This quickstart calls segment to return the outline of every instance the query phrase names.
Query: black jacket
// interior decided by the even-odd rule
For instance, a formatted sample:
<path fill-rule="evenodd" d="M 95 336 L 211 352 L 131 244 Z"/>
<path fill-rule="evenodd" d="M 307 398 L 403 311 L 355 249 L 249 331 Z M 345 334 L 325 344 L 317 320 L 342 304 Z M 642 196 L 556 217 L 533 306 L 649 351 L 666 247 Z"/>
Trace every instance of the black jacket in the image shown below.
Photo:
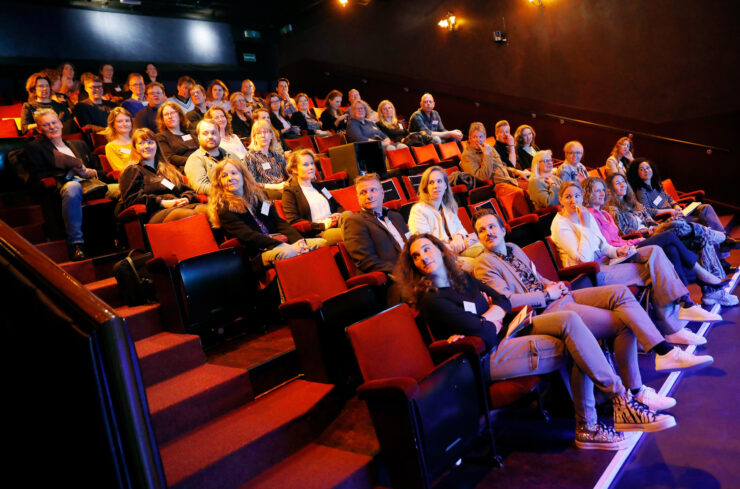
<path fill-rule="evenodd" d="M 345 247 L 359 269 L 364 273 L 376 271 L 391 273 L 395 267 L 402 250 L 388 229 L 373 215 L 369 211 L 362 210 L 344 219 L 343 230 Z M 409 231 L 407 224 L 399 213 L 383 210 L 405 242 Z"/>
<path fill-rule="evenodd" d="M 253 256 L 280 245 L 281 241 L 275 239 L 263 233 L 250 212 L 238 213 L 227 210 L 219 210 L 218 215 L 222 228 L 228 236 L 237 238 L 241 244 L 245 246 L 247 253 Z M 269 210 L 267 216 L 261 213 L 263 202 L 259 201 L 258 205 L 251 210 L 267 228 L 270 234 L 280 233 L 288 237 L 289 243 L 293 243 L 303 238 L 300 233 L 289 224 L 278 216 L 275 206 L 269 201 Z"/>
<path fill-rule="evenodd" d="M 30 182 L 35 182 L 44 178 L 51 177 L 56 178 L 58 184 L 62 185 L 67 182 L 66 177 L 68 170 L 55 167 L 55 160 L 53 152 L 55 148 L 51 141 L 45 138 L 41 138 L 30 143 L 25 148 L 25 152 L 31 165 L 28 169 Z M 98 156 L 92 153 L 86 143 L 76 140 L 64 140 L 64 143 L 70 148 L 77 158 L 81 160 L 85 167 L 97 170 L 99 173 L 99 177 L 102 177 L 102 170 Z"/>
<path fill-rule="evenodd" d="M 311 221 L 311 210 L 308 202 L 300 187 L 299 181 L 295 178 L 291 178 L 289 182 L 289 186 L 283 190 L 282 201 L 283 210 L 287 221 L 292 224 L 301 221 Z M 331 213 L 343 212 L 344 208 L 339 204 L 333 196 L 328 200 Z M 312 181 L 312 186 L 323 195 L 323 186 Z"/>

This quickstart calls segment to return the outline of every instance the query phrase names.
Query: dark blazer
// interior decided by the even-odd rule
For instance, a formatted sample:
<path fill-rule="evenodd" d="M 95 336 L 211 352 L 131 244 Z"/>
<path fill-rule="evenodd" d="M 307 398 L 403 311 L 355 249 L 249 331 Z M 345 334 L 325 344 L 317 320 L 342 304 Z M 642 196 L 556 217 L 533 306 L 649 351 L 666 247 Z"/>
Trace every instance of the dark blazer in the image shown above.
<path fill-rule="evenodd" d="M 247 253 L 253 256 L 280 245 L 281 241 L 275 239 L 261 232 L 259 226 L 250 212 L 238 213 L 227 210 L 219 210 L 218 215 L 221 227 L 229 237 L 235 237 L 245 246 Z M 267 216 L 261 214 L 262 200 L 251 210 L 267 228 L 270 234 L 280 233 L 288 237 L 289 243 L 293 243 L 303 238 L 300 233 L 289 224 L 278 216 L 275 205 L 270 202 L 270 208 Z"/>
<path fill-rule="evenodd" d="M 295 111 L 291 116 L 289 120 L 291 124 L 298 127 L 302 130 L 306 130 L 309 135 L 313 135 L 316 131 L 309 129 L 308 121 L 305 116 L 301 111 Z M 313 121 L 320 124 L 318 120 L 315 116 L 314 110 L 309 108 L 309 112 L 313 117 Z"/>
<path fill-rule="evenodd" d="M 189 187 L 183 184 L 170 188 L 163 184 L 164 177 L 155 170 L 143 164 L 130 164 L 124 169 L 119 178 L 119 185 L 121 196 L 116 208 L 116 215 L 128 207 L 138 204 L 145 205 L 148 216 L 147 221 L 156 212 L 162 209 L 161 200 L 187 197 L 190 203 L 197 203 L 197 193 Z"/>
<path fill-rule="evenodd" d="M 237 134 L 240 138 L 250 138 L 251 134 L 252 120 L 242 121 L 236 113 L 233 110 L 231 114 L 232 120 L 232 129 L 233 133 Z"/>
<path fill-rule="evenodd" d="M 34 182 L 47 177 L 55 177 L 58 184 L 63 185 L 66 181 L 67 170 L 55 167 L 55 160 L 53 152 L 55 148 L 51 141 L 45 138 L 41 138 L 30 143 L 25 148 L 25 152 L 31 165 L 28 169 L 29 173 L 29 181 Z M 99 171 L 99 177 L 102 177 L 102 169 L 97 155 L 93 154 L 85 142 L 76 140 L 64 140 L 64 143 L 70 148 L 77 158 L 81 160 L 85 167 L 94 169 Z"/>
<path fill-rule="evenodd" d="M 161 153 L 168 162 L 178 167 L 182 170 L 188 158 L 199 146 L 198 137 L 190 133 L 185 133 L 191 136 L 188 141 L 183 140 L 183 136 L 176 135 L 168 130 L 163 132 L 156 134 L 155 138 L 158 144 Z"/>
<path fill-rule="evenodd" d="M 532 164 L 533 156 L 528 153 L 524 150 L 522 146 L 518 145 L 515 148 L 517 160 L 517 164 L 524 170 L 530 169 Z M 535 145 L 533 147 L 537 152 L 540 149 Z"/>
<path fill-rule="evenodd" d="M 395 267 L 402 250 L 391 234 L 377 218 L 367 211 L 362 210 L 346 218 L 343 226 L 344 242 L 348 252 L 359 269 L 365 273 L 376 271 L 391 273 Z M 399 232 L 405 243 L 409 230 L 407 224 L 401 215 L 393 211 L 387 211 L 387 216 Z"/>
<path fill-rule="evenodd" d="M 300 187 L 299 180 L 292 177 L 289 181 L 289 186 L 283 190 L 282 201 L 283 210 L 287 221 L 292 224 L 301 221 L 311 221 L 311 212 L 309 204 Z M 336 200 L 333 196 L 328 200 L 331 213 L 340 213 L 345 210 Z M 322 189 L 325 187 L 312 181 L 312 186 L 323 195 Z"/>
<path fill-rule="evenodd" d="M 134 126 L 136 129 L 143 128 L 148 128 L 152 130 L 156 135 L 159 131 L 156 121 L 156 115 L 159 107 L 154 108 L 147 106 L 137 112 L 136 116 L 134 118 Z"/>

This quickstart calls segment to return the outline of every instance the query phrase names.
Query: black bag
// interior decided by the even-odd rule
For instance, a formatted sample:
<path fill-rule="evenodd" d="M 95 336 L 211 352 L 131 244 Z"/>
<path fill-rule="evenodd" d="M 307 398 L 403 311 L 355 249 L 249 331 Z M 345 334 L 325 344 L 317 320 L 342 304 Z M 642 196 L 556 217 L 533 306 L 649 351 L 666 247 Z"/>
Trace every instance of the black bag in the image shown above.
<path fill-rule="evenodd" d="M 140 305 L 148 303 L 156 302 L 156 298 L 154 284 L 146 267 L 146 262 L 152 259 L 152 253 L 145 253 L 135 249 L 130 251 L 128 255 L 114 266 L 114 275 L 118 285 L 120 295 L 126 305 L 131 306 Z M 137 252 L 141 253 L 139 256 L 131 257 Z"/>
<path fill-rule="evenodd" d="M 407 135 L 401 142 L 408 146 L 424 146 L 433 142 L 433 138 L 425 133 L 420 131 L 421 132 L 413 132 Z"/>

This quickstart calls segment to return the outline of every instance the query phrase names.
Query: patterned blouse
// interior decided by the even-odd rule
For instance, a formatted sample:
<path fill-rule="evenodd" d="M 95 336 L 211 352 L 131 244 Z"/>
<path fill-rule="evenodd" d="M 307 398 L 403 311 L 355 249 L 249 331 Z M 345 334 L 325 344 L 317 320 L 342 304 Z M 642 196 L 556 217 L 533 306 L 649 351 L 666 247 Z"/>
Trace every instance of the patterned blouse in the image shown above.
<path fill-rule="evenodd" d="M 621 234 L 629 234 L 637 232 L 643 229 L 657 224 L 644 207 L 640 206 L 631 210 L 621 209 L 615 206 L 610 205 L 603 207 L 613 218 Z"/>
<path fill-rule="evenodd" d="M 513 254 L 511 246 L 507 245 L 507 255 L 496 253 L 496 255 L 512 267 L 520 278 L 527 291 L 530 292 L 544 291 L 545 287 L 529 267 Z"/>
<path fill-rule="evenodd" d="M 578 163 L 575 167 L 565 163 L 564 163 L 553 170 L 553 173 L 560 178 L 563 182 L 568 181 L 580 182 L 584 179 L 588 177 L 588 171 L 582 163 Z"/>
<path fill-rule="evenodd" d="M 286 162 L 284 156 L 276 152 L 270 151 L 266 154 L 260 151 L 248 150 L 243 160 L 259 185 L 281 183 L 289 178 L 286 168 Z"/>

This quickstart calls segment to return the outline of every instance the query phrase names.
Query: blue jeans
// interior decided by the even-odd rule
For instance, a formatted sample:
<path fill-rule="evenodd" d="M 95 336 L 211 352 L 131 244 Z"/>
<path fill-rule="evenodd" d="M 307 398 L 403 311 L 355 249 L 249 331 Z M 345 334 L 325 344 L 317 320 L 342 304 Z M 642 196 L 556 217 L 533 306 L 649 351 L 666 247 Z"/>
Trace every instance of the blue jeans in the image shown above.
<path fill-rule="evenodd" d="M 63 185 L 60 191 L 62 202 L 62 211 L 67 237 L 67 243 L 70 245 L 75 244 L 79 244 L 84 242 L 81 226 L 82 226 L 82 207 L 83 193 L 81 184 L 77 181 L 72 180 Z"/>

